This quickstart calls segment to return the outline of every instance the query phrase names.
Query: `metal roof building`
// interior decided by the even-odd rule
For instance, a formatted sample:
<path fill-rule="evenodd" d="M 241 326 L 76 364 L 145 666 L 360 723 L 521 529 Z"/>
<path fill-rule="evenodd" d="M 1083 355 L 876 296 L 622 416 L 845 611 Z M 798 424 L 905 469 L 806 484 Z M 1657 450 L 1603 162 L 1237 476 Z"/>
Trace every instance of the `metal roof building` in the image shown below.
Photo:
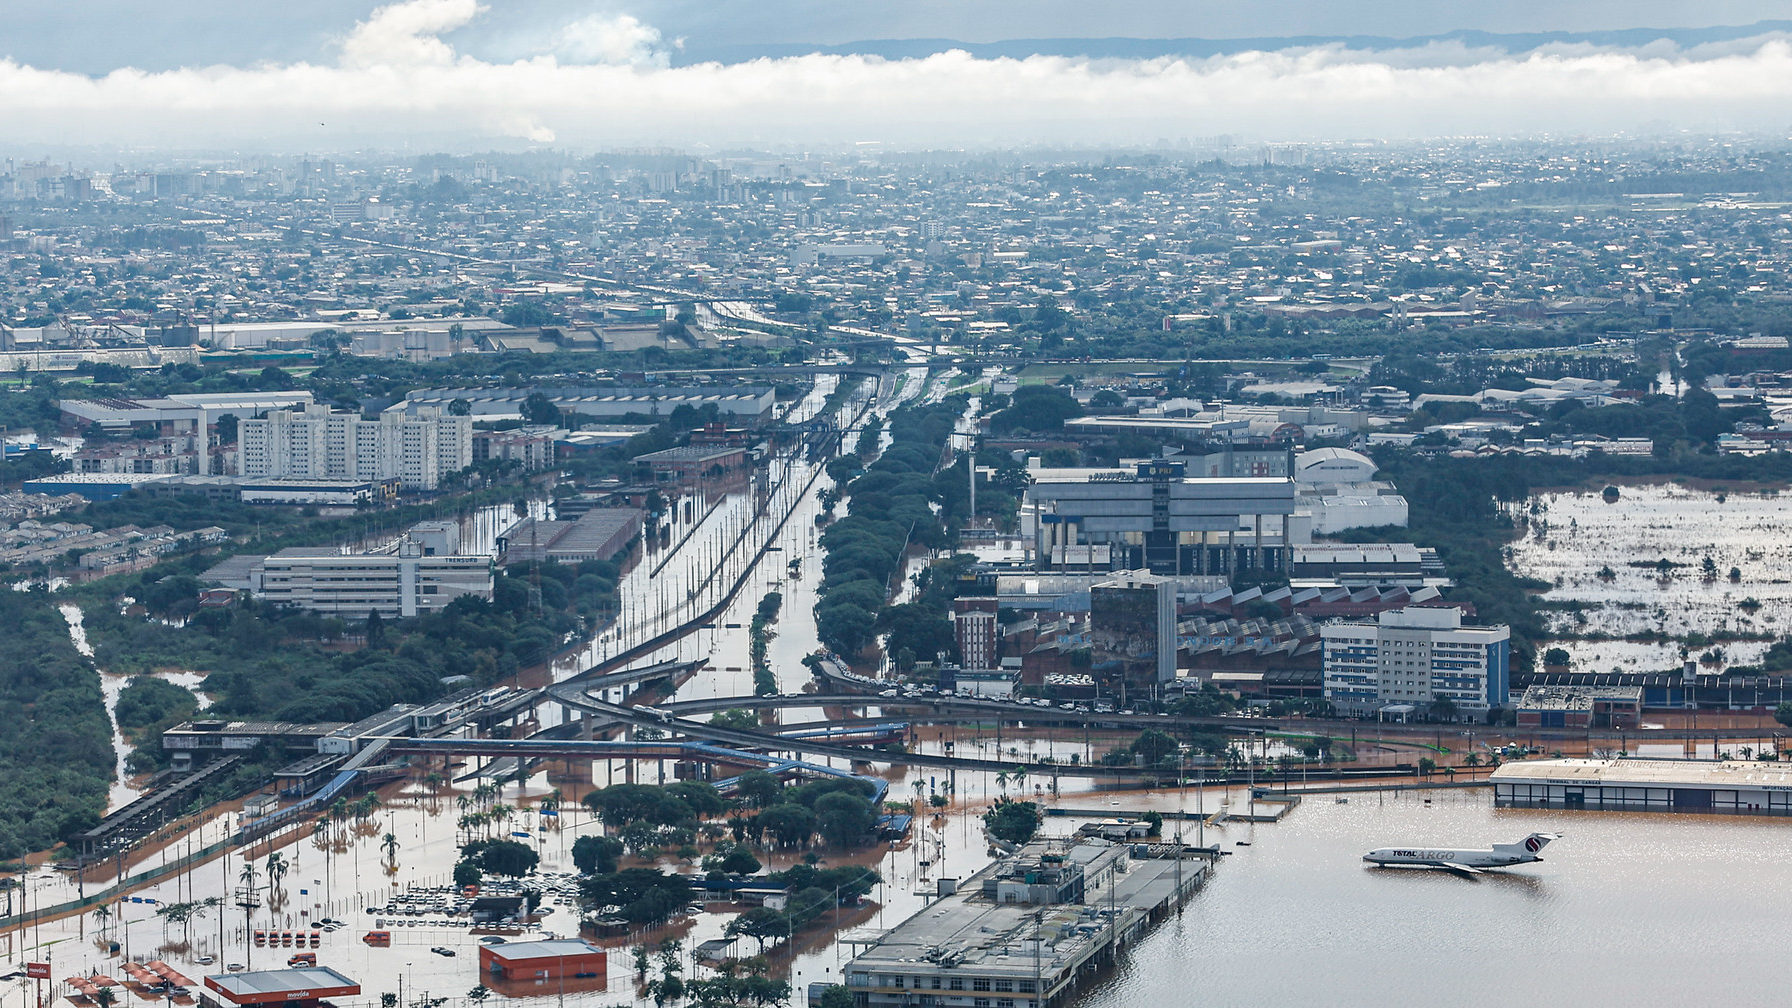
<path fill-rule="evenodd" d="M 234 1005 L 297 1004 L 314 1005 L 325 998 L 359 995 L 362 989 L 359 983 L 330 967 L 313 966 L 299 968 L 233 973 L 204 977 L 205 988 L 217 993 L 224 1001 Z"/>
<path fill-rule="evenodd" d="M 1792 764 L 1737 760 L 1688 760 L 1635 758 L 1609 759 L 1553 759 L 1506 763 L 1492 774 L 1496 806 L 1624 811 L 1682 811 L 1709 813 L 1792 815 Z"/>

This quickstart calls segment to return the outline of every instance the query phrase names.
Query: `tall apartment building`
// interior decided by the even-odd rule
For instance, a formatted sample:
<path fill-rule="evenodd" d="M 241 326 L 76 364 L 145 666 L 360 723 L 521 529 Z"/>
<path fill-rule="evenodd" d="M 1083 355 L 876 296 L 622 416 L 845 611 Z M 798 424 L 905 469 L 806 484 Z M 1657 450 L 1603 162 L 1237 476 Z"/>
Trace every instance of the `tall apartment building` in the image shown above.
<path fill-rule="evenodd" d="M 1092 586 L 1089 631 L 1091 674 L 1116 686 L 1149 687 L 1175 681 L 1177 664 L 1177 591 L 1175 581 L 1137 570 Z"/>
<path fill-rule="evenodd" d="M 493 459 L 517 461 L 524 472 L 537 472 L 553 466 L 556 451 L 553 434 L 557 428 L 534 426 L 515 430 L 475 432 L 472 437 L 473 460 L 479 462 Z"/>
<path fill-rule="evenodd" d="M 489 557 L 456 555 L 457 529 L 451 522 L 424 522 L 413 528 L 391 553 L 344 554 L 329 548 L 294 547 L 261 559 L 249 572 L 249 587 L 257 599 L 351 620 L 365 619 L 375 611 L 385 618 L 400 618 L 439 610 L 457 598 L 468 595 L 490 600 L 495 582 Z"/>
<path fill-rule="evenodd" d="M 471 420 L 436 409 L 420 409 L 415 416 L 389 412 L 370 422 L 351 412 L 335 412 L 316 404 L 299 409 L 270 411 L 264 418 L 239 423 L 238 472 L 246 476 L 374 480 L 397 476 L 405 489 L 435 489 L 443 477 L 467 467 L 473 461 Z"/>
<path fill-rule="evenodd" d="M 1392 706 L 1408 705 L 1422 714 L 1436 701 L 1448 700 L 1461 715 L 1483 716 L 1490 707 L 1504 706 L 1509 700 L 1510 631 L 1508 626 L 1464 627 L 1460 608 L 1407 608 L 1379 613 L 1376 623 L 1335 623 L 1322 628 L 1324 695 L 1344 714 L 1368 714 Z"/>
<path fill-rule="evenodd" d="M 953 616 L 956 642 L 960 656 L 960 665 L 964 670 L 979 672 L 996 668 L 999 636 L 997 599 L 993 597 L 972 597 L 960 596 L 954 600 Z"/>

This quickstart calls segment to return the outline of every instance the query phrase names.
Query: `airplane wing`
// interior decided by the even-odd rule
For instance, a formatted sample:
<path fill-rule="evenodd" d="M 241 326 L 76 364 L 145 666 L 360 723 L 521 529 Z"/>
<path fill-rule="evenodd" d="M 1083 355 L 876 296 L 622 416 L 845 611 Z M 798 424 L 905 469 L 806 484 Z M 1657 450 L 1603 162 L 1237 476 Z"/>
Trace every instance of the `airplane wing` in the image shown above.
<path fill-rule="evenodd" d="M 1436 862 L 1439 866 L 1449 870 L 1467 875 L 1478 875 L 1484 873 L 1480 869 L 1459 863 L 1445 862 Z"/>

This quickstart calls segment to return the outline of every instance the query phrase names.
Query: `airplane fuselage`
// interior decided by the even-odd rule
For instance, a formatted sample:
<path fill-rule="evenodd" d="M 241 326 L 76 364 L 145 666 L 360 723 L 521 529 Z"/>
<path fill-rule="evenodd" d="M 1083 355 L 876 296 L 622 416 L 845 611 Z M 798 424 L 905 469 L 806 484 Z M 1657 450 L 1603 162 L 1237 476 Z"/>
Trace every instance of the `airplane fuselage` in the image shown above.
<path fill-rule="evenodd" d="M 1414 848 L 1384 848 L 1371 851 L 1364 855 L 1364 860 L 1380 865 L 1400 865 L 1442 867 L 1460 865 L 1475 868 L 1505 867 L 1542 860 L 1538 856 L 1523 852 L 1511 853 L 1487 849 Z"/>

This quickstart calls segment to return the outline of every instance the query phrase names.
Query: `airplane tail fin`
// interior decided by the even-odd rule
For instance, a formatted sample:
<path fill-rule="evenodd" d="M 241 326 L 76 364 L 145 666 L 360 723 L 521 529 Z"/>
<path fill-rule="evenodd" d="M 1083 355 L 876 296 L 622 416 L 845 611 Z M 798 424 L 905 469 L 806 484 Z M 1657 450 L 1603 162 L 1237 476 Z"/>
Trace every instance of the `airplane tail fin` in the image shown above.
<path fill-rule="evenodd" d="M 1517 843 L 1500 845 L 1501 847 L 1521 849 L 1533 855 L 1537 854 L 1552 841 L 1562 837 L 1561 833 L 1533 833 Z"/>

